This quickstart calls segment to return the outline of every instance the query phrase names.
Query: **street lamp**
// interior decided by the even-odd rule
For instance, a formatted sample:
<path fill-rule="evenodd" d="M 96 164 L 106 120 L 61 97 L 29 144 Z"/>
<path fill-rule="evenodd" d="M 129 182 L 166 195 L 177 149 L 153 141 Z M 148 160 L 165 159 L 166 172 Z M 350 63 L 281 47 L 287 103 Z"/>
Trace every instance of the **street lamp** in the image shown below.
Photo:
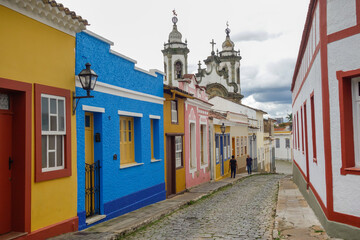
<path fill-rule="evenodd" d="M 95 72 L 95 71 L 90 68 L 91 64 L 89 63 L 85 63 L 86 69 L 83 69 L 78 75 L 79 79 L 83 89 L 86 90 L 87 94 L 86 96 L 75 96 L 75 91 L 73 94 L 73 115 L 75 114 L 78 103 L 80 99 L 85 98 L 91 98 L 95 97 L 90 95 L 90 91 L 94 89 L 95 87 L 98 76 Z M 76 102 L 75 104 L 75 99 L 77 99 Z"/>
<path fill-rule="evenodd" d="M 220 127 L 221 133 L 224 135 L 226 128 L 223 122 L 222 125 Z"/>

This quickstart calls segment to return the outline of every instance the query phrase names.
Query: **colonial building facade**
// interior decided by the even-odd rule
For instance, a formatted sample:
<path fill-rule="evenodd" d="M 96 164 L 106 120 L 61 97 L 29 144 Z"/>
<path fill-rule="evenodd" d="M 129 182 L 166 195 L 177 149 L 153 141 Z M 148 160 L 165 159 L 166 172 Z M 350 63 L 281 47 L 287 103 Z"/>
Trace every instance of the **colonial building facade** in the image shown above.
<path fill-rule="evenodd" d="M 86 228 L 97 222 L 104 221 L 148 205 L 165 199 L 164 165 L 163 90 L 163 73 L 157 70 L 147 71 L 135 66 L 136 61 L 111 49 L 112 42 L 90 31 L 84 31 L 77 34 L 76 59 L 76 74 L 80 71 L 87 62 L 92 63 L 92 69 L 99 75 L 93 94 L 94 98 L 81 99 L 76 110 L 77 130 L 78 141 L 77 148 L 78 160 L 77 164 L 78 174 L 78 200 L 77 209 L 80 229 Z M 85 95 L 80 83 L 77 82 L 76 95 L 81 96 Z"/>
<path fill-rule="evenodd" d="M 360 195 L 360 183 L 359 124 L 359 104 L 360 54 L 357 50 L 360 45 L 360 2 L 355 0 L 341 1 L 319 0 L 311 0 L 293 78 L 291 89 L 292 93 L 293 119 L 294 179 L 311 206 L 312 206 L 329 235 L 346 239 L 358 239 L 360 232 L 360 206 L 358 202 Z"/>
<path fill-rule="evenodd" d="M 0 67 L 0 185 L 0 234 L 3 239 L 11 239 L 19 237 L 23 239 L 46 239 L 63 233 L 78 230 L 77 205 L 77 177 L 76 166 L 77 162 L 76 147 L 76 119 L 72 112 L 72 93 L 75 89 L 75 34 L 86 27 L 87 21 L 55 1 L 9 1 L 1 0 L 0 5 L 1 52 Z"/>

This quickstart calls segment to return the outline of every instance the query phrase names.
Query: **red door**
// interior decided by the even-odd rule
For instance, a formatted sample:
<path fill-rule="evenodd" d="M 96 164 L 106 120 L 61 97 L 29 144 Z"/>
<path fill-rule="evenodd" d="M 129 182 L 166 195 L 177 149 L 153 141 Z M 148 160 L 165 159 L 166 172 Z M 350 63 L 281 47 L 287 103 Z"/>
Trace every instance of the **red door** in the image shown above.
<path fill-rule="evenodd" d="M 11 169 L 9 169 L 9 160 L 12 156 L 11 157 L 12 147 L 12 114 L 5 110 L 0 110 L 0 234 L 6 233 L 11 231 Z"/>

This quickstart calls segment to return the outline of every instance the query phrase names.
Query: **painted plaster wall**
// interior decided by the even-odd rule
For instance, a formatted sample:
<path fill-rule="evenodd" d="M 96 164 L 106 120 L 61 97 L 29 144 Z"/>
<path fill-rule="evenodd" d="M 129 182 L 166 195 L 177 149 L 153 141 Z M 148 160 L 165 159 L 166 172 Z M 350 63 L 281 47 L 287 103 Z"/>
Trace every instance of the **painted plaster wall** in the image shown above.
<path fill-rule="evenodd" d="M 345 0 L 347 1 L 339 0 L 327 0 L 327 34 L 331 34 L 345 29 L 351 27 L 355 26 L 357 22 L 356 15 L 356 0 Z"/>
<path fill-rule="evenodd" d="M 204 150 L 207 154 L 207 158 L 205 163 L 201 165 L 201 150 L 200 141 L 201 143 L 200 134 L 200 124 L 206 124 L 206 143 L 208 143 L 209 139 L 209 125 L 208 116 L 199 113 L 199 110 L 204 112 L 208 112 L 208 111 L 188 103 L 188 99 L 185 103 L 185 159 L 186 181 L 186 189 L 200 184 L 205 182 L 210 181 L 209 156 L 209 149 L 208 145 L 209 144 L 205 144 Z M 196 158 L 195 162 L 197 167 L 192 168 L 190 165 L 191 158 L 190 157 L 190 126 L 191 122 L 195 124 L 196 153 Z"/>
<path fill-rule="evenodd" d="M 167 170 L 166 172 L 167 167 L 166 144 L 166 133 L 180 133 L 184 134 L 184 98 L 175 98 L 178 102 L 178 124 L 171 124 L 171 103 L 169 100 L 172 96 L 168 94 L 164 94 L 165 101 L 163 106 L 164 112 L 164 152 L 165 164 L 164 168 L 165 174 L 165 184 L 167 181 Z M 183 136 L 183 167 L 176 169 L 176 193 L 181 192 L 186 189 L 185 178 L 185 166 L 184 162 L 185 154 L 184 155 L 185 147 L 185 139 Z"/>
<path fill-rule="evenodd" d="M 292 161 L 291 150 L 293 147 L 291 139 L 291 134 L 290 132 L 286 133 L 276 133 L 276 131 L 274 135 L 275 141 L 275 158 L 281 160 L 283 160 Z M 290 148 L 286 148 L 286 139 L 288 138 L 290 142 Z M 278 138 L 280 142 L 280 146 L 278 149 L 276 146 L 276 139 Z"/>
<path fill-rule="evenodd" d="M 0 77 L 23 82 L 32 83 L 36 83 L 71 90 L 75 89 L 74 77 L 75 59 L 74 49 L 75 47 L 75 38 L 71 36 L 0 5 L 0 27 L 2 35 L 7 37 L 0 37 L 0 46 L 4 46 L 1 51 L 0 66 Z M 75 117 L 71 116 L 72 151 L 71 155 L 72 161 L 72 175 L 69 177 L 36 183 L 34 181 L 34 177 L 31 178 L 31 232 L 71 218 L 76 217 L 76 150 L 76 127 Z M 32 157 L 31 162 L 32 174 L 35 167 L 35 142 L 31 142 Z M 34 118 L 33 116 L 32 127 L 32 136 L 34 136 Z M 34 105 L 31 112 L 34 117 Z"/>
<path fill-rule="evenodd" d="M 312 59 L 318 48 L 320 39 L 319 14 L 319 4 L 317 3 L 313 20 L 311 26 L 310 34 L 308 40 L 306 44 L 306 49 L 304 53 L 304 55 L 301 61 L 300 67 L 296 80 L 293 91 L 293 93 L 297 93 L 298 92 L 307 73 L 309 67 L 311 63 Z M 293 98 L 294 100 L 294 95 Z"/>
<path fill-rule="evenodd" d="M 77 110 L 76 120 L 78 125 L 77 129 L 78 141 L 78 212 L 80 229 L 85 227 L 85 190 L 85 170 L 84 135 L 84 112 L 81 105 L 105 108 L 105 113 L 96 113 L 95 118 L 95 126 L 95 131 L 100 131 L 102 147 L 94 147 L 99 150 L 95 155 L 101 162 L 101 214 L 107 215 L 106 220 L 158 201 L 165 199 L 164 166 L 164 151 L 163 104 L 133 99 L 101 92 L 96 89 L 92 91 L 93 99 L 82 99 Z M 159 73 L 156 77 L 134 69 L 134 63 L 108 52 L 110 48 L 108 43 L 82 32 L 77 34 L 76 67 L 76 74 L 82 70 L 86 62 L 90 62 L 94 71 L 99 75 L 98 82 L 110 83 L 114 88 L 121 87 L 138 92 L 163 97 L 163 76 Z M 134 117 L 135 161 L 141 165 L 125 168 L 120 168 L 120 141 L 119 110 L 129 112 L 142 114 L 142 117 Z M 150 114 L 160 117 L 158 121 L 158 130 L 154 129 L 154 150 L 155 158 L 161 161 L 151 162 Z M 85 95 L 84 90 L 77 88 L 76 95 Z M 117 157 L 114 160 L 114 153 Z"/>
<path fill-rule="evenodd" d="M 299 127 L 299 133 L 300 147 L 302 142 L 301 137 L 301 119 L 300 108 L 306 100 L 307 115 L 308 141 L 309 174 L 310 176 L 310 181 L 319 195 L 326 207 L 326 188 L 325 169 L 324 146 L 323 126 L 322 93 L 321 76 L 320 55 L 320 51 L 316 57 L 307 77 L 295 102 L 293 102 L 293 117 L 296 112 L 299 112 Z M 313 91 L 314 93 L 315 122 L 316 136 L 316 141 L 317 163 L 313 161 L 312 127 L 311 122 L 311 115 L 310 96 Z M 304 174 L 306 174 L 306 155 L 301 153 L 303 152 L 295 147 L 293 148 L 293 158 L 300 167 Z M 296 95 L 293 91 L 293 100 Z M 297 132 L 296 137 L 297 139 Z"/>
<path fill-rule="evenodd" d="M 246 163 L 246 156 L 245 151 L 243 155 L 241 155 L 241 150 L 239 156 L 237 156 L 236 151 L 236 138 L 239 137 L 239 138 L 244 137 L 248 137 L 248 127 L 245 125 L 241 126 L 231 126 L 230 129 L 230 136 L 231 152 L 231 156 L 234 148 L 235 150 L 235 157 L 237 161 L 238 167 L 238 171 L 245 171 Z M 235 139 L 235 146 L 232 145 L 232 140 L 233 136 Z M 247 145 L 247 155 L 249 151 L 249 145 Z"/>
<path fill-rule="evenodd" d="M 217 97 L 217 96 L 210 99 L 209 98 L 209 103 L 213 104 L 215 106 L 211 107 L 216 110 L 227 111 L 243 114 L 247 115 L 249 118 L 256 119 L 256 111 L 245 106 L 244 105 L 240 105 L 220 97 Z"/>
<path fill-rule="evenodd" d="M 360 208 L 357 199 L 360 199 L 360 187 L 359 183 L 360 177 L 359 175 L 340 175 L 340 169 L 342 167 L 341 154 L 340 124 L 339 105 L 339 98 L 338 81 L 336 77 L 336 71 L 345 71 L 359 69 L 360 55 L 358 51 L 354 51 L 360 44 L 360 34 L 358 34 L 332 43 L 328 45 L 328 61 L 330 109 L 331 144 L 333 184 L 334 211 L 360 217 Z"/>

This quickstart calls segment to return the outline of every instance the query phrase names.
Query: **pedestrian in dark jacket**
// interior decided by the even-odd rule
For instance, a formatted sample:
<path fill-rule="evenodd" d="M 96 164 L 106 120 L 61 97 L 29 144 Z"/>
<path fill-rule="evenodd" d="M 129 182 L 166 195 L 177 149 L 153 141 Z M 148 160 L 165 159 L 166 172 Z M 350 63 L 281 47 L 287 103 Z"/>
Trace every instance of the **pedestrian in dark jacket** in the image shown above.
<path fill-rule="evenodd" d="M 246 159 L 248 174 L 250 175 L 252 172 L 252 159 L 248 154 Z"/>
<path fill-rule="evenodd" d="M 232 157 L 229 163 L 229 167 L 231 170 L 231 179 L 232 177 L 235 178 L 237 167 L 237 161 L 234 156 L 233 154 Z"/>

